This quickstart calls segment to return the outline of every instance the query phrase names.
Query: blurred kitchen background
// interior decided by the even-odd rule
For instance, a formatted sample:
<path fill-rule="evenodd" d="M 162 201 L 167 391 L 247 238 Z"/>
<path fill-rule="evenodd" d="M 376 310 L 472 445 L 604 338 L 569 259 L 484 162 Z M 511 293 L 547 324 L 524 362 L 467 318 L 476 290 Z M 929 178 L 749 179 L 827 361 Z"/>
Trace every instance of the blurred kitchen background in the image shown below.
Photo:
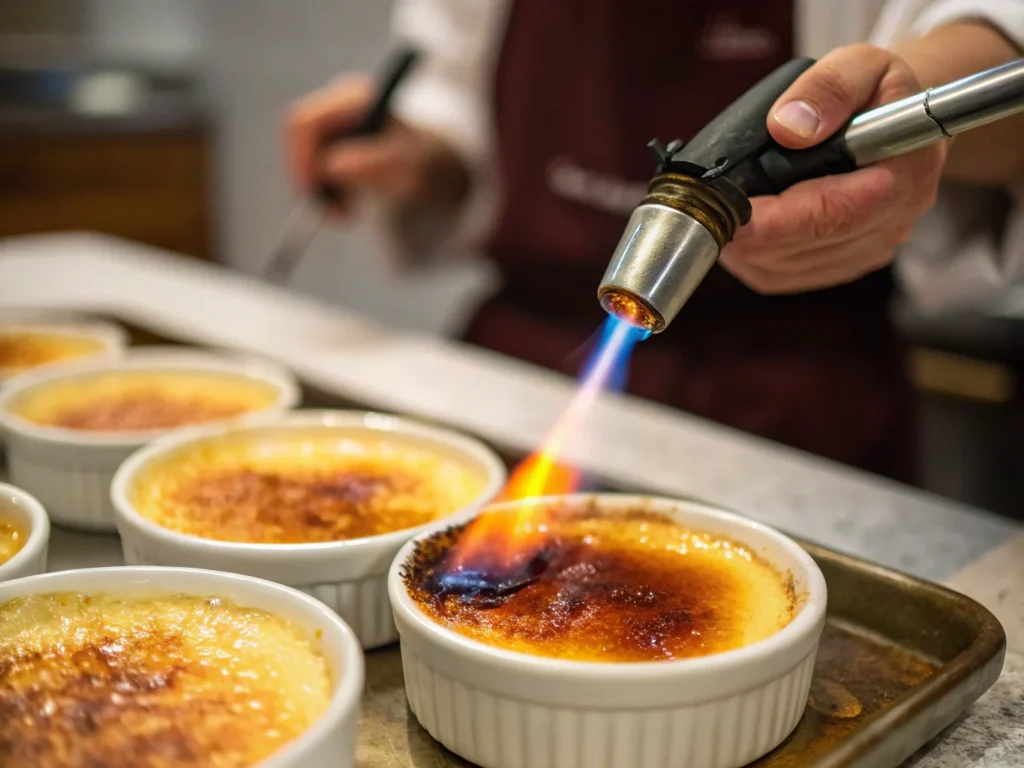
<path fill-rule="evenodd" d="M 281 149 L 281 113 L 290 101 L 342 71 L 374 67 L 385 51 L 390 2 L 381 0 L 0 0 L 0 237 L 49 231 L 92 230 L 118 235 L 249 272 L 257 272 L 267 260 L 291 205 Z M 1018 315 L 927 318 L 904 306 L 898 312 L 916 343 L 915 377 L 922 392 L 923 484 L 935 492 L 1024 519 L 1024 298 Z M 397 276 L 375 260 L 373 242 L 357 227 L 349 231 L 323 230 L 293 279 L 295 289 L 403 327 L 431 333 L 450 333 L 494 277 L 479 264 L 462 263 L 417 276 Z"/>

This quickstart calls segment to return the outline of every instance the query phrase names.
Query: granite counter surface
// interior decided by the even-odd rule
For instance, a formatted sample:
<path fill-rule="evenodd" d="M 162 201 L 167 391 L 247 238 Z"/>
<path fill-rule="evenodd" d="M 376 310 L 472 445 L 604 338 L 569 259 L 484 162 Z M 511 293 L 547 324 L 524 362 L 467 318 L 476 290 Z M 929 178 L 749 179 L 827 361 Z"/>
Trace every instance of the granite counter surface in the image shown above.
<path fill-rule="evenodd" d="M 392 331 L 341 310 L 211 265 L 191 262 L 142 246 L 94 235 L 55 235 L 0 241 L 0 313 L 25 310 L 89 312 L 115 316 L 181 341 L 236 348 L 278 359 L 319 390 L 372 407 L 435 420 L 476 434 L 504 448 L 525 453 L 535 447 L 574 391 L 569 379 L 494 354 L 439 339 Z M 929 579 L 944 582 L 974 597 L 994 611 L 1007 629 L 1010 651 L 1002 678 L 956 727 L 915 759 L 916 767 L 1024 765 L 1024 604 L 1019 595 L 1024 579 L 1024 529 L 1014 522 L 791 450 L 632 397 L 606 396 L 598 404 L 590 427 L 601 440 L 583 440 L 567 459 L 619 487 L 700 499 L 730 508 L 804 538 Z M 50 568 L 86 567 L 120 561 L 117 539 L 55 531 Z M 446 765 L 435 760 L 414 766 Z"/>

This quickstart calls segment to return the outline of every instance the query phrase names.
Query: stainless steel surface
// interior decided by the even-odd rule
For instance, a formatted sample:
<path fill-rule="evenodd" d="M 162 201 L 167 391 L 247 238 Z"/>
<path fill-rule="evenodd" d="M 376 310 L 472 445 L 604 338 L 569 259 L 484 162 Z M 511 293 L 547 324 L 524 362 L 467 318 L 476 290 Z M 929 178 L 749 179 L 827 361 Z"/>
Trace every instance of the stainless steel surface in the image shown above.
<path fill-rule="evenodd" d="M 856 117 L 839 139 L 859 167 L 922 148 L 943 139 L 1024 111 L 1024 58 L 915 95 L 906 99 L 874 109 Z"/>
<path fill-rule="evenodd" d="M 952 135 L 995 121 L 1024 110 L 1024 57 L 1007 64 L 929 91 L 927 106 L 933 118 L 941 124 L 947 134 Z"/>
<path fill-rule="evenodd" d="M 648 203 L 639 206 L 634 210 L 602 280 L 600 290 L 617 289 L 639 299 L 660 316 L 664 326 L 670 324 L 719 256 L 718 244 L 710 232 L 694 218 L 667 206 Z"/>
<path fill-rule="evenodd" d="M 941 126 L 932 119 L 926 107 L 927 93 L 923 93 L 874 109 L 855 118 L 840 139 L 845 145 L 845 149 L 858 166 L 864 166 L 925 147 L 947 137 Z"/>

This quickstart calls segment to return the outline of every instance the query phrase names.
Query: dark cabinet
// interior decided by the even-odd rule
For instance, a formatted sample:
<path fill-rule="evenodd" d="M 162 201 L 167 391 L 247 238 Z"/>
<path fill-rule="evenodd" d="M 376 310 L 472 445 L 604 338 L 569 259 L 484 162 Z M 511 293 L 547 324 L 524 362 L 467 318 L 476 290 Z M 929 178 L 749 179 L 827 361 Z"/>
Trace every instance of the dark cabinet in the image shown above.
<path fill-rule="evenodd" d="M 0 237 L 60 231 L 85 230 L 115 235 L 199 258 L 212 258 L 209 144 L 205 129 L 192 128 L 145 131 L 97 131 L 22 133 L 0 133 Z"/>

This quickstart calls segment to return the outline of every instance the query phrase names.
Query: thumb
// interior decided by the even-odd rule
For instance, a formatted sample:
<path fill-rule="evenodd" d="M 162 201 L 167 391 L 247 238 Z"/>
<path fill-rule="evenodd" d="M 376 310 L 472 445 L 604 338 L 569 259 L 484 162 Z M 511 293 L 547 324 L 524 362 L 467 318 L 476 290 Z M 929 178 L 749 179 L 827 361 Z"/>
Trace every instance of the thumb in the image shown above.
<path fill-rule="evenodd" d="M 828 54 L 799 77 L 775 103 L 768 118 L 768 129 L 775 141 L 789 149 L 801 149 L 816 145 L 836 132 L 860 109 L 870 102 L 893 61 L 892 53 L 863 43 L 837 49 Z"/>

